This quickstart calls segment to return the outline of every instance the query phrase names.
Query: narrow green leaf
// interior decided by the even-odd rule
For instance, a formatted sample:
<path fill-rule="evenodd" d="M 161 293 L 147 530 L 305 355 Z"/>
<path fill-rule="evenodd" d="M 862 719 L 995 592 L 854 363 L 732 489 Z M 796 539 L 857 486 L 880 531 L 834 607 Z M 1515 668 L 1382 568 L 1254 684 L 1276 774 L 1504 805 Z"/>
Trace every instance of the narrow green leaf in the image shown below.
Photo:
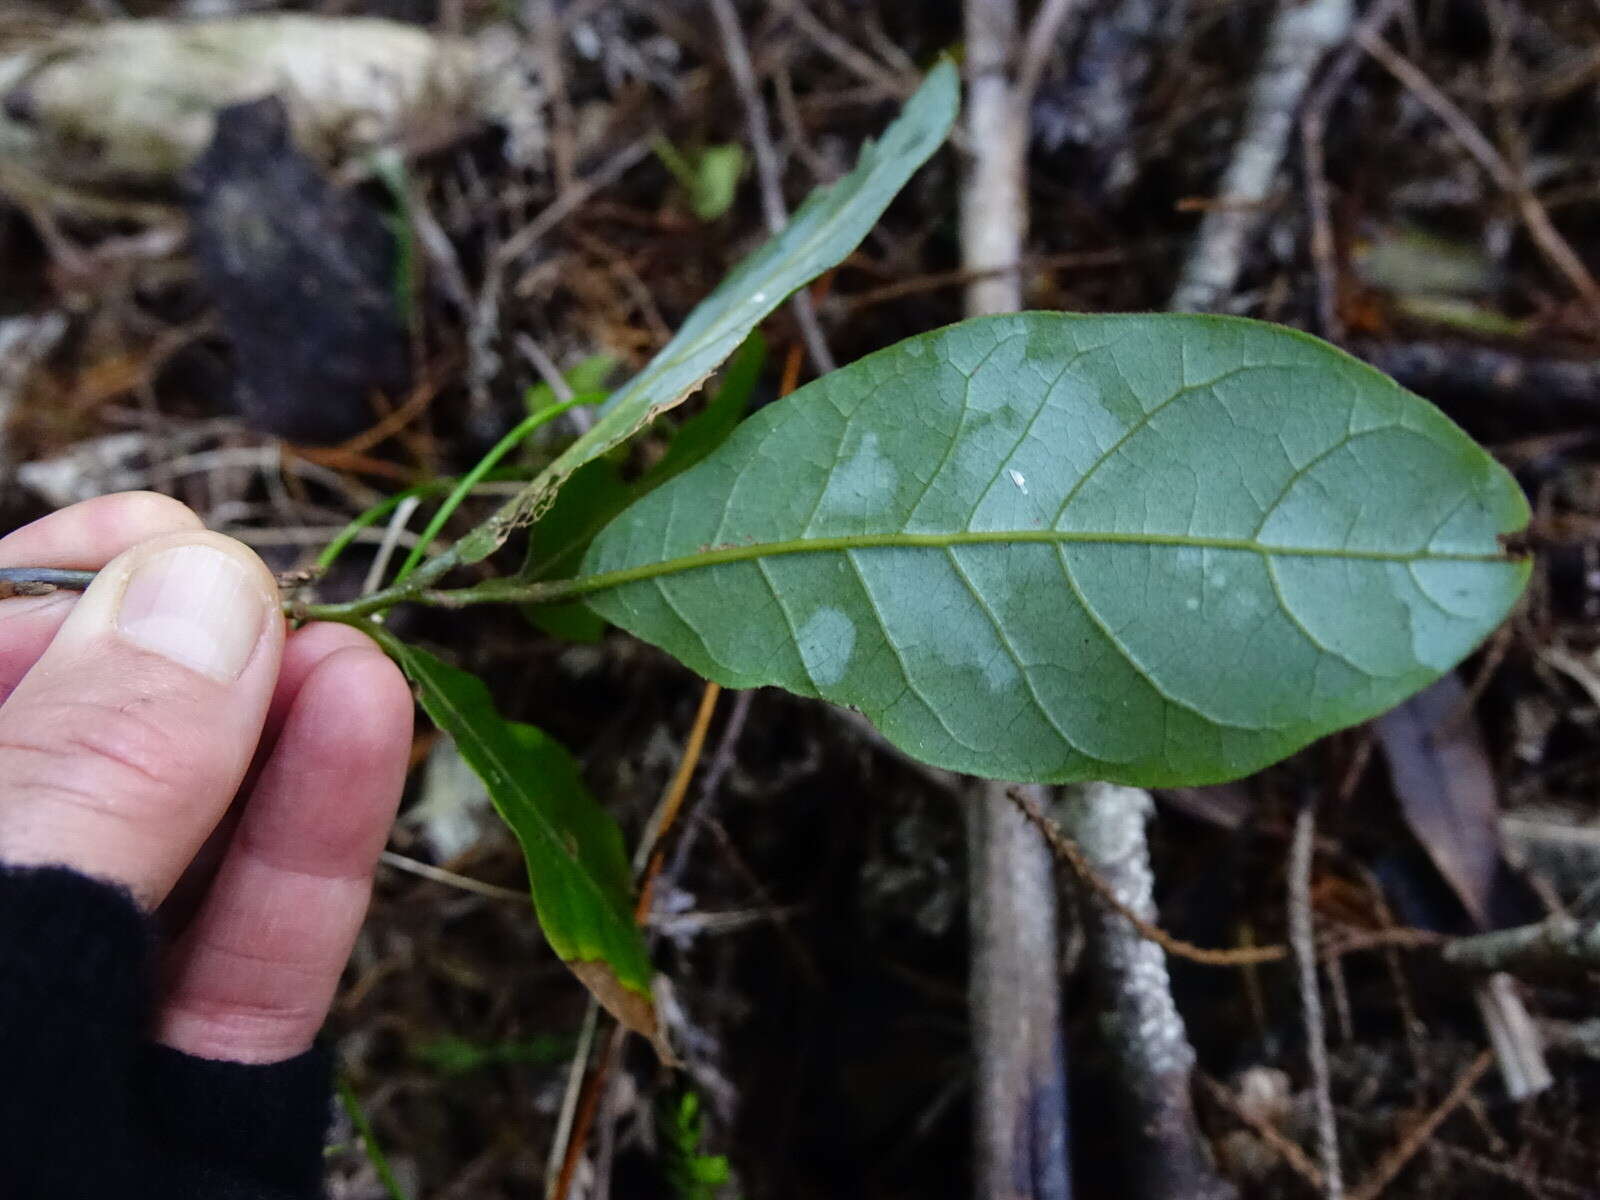
<path fill-rule="evenodd" d="M 550 507 L 530 531 L 527 563 L 523 572 L 530 578 L 547 578 L 573 573 L 594 536 L 637 496 L 612 456 L 603 456 L 583 465 L 568 479 Z M 603 638 L 606 622 L 580 603 L 524 607 L 524 613 L 540 630 L 565 640 L 591 644 Z"/>
<path fill-rule="evenodd" d="M 766 358 L 765 339 L 755 330 L 729 361 L 720 384 L 703 411 L 687 421 L 672 436 L 664 455 L 640 480 L 625 483 L 614 454 L 597 458 L 575 471 L 531 531 L 524 577 L 530 579 L 562 578 L 574 573 L 593 538 L 633 501 L 698 463 L 726 440 L 745 413 Z M 593 644 L 602 638 L 607 624 L 585 604 L 574 602 L 568 604 L 525 606 L 524 613 L 536 627 L 562 640 Z"/>
<path fill-rule="evenodd" d="M 665 648 L 708 677 L 734 688 L 768 684 L 858 707 L 906 752 L 944 767 L 1008 779 L 1173 785 L 1235 778 L 1393 705 L 1455 665 L 1505 616 L 1524 586 L 1529 565 L 1506 556 L 1500 539 L 1525 525 L 1528 509 L 1512 478 L 1433 406 L 1316 338 L 1253 321 L 1201 316 L 1077 316 L 1035 313 L 978 319 L 903 342 L 825 377 L 753 416 L 709 459 L 632 507 L 594 541 L 575 586 L 605 618 Z"/>
<path fill-rule="evenodd" d="M 494 552 L 511 531 L 537 515 L 566 478 L 580 466 L 617 445 L 694 392 L 755 327 L 797 290 L 843 260 L 863 239 L 910 177 L 945 139 L 956 117 L 959 90 L 956 68 L 946 60 L 937 65 L 878 143 L 865 146 L 854 171 L 830 186 L 813 192 L 782 231 L 733 270 L 637 377 L 611 398 L 597 422 L 490 520 L 456 545 L 459 562 L 475 562 Z"/>
<path fill-rule="evenodd" d="M 697 464 L 723 443 L 745 415 L 766 360 L 766 342 L 759 330 L 754 330 L 728 362 L 720 383 L 704 410 L 685 422 L 671 439 L 663 456 L 641 481 L 643 491 L 652 490 Z"/>
<path fill-rule="evenodd" d="M 517 837 L 526 859 L 534 907 L 550 945 L 621 1022 L 653 1039 L 658 1035 L 650 989 L 652 972 L 643 938 L 630 911 L 631 878 L 620 829 L 584 786 L 575 761 L 559 744 L 533 726 L 505 721 L 496 710 L 486 686 L 477 678 L 379 630 L 380 641 L 417 686 L 423 708 L 443 732 L 454 739 L 464 759 L 484 781 L 495 808 Z"/>

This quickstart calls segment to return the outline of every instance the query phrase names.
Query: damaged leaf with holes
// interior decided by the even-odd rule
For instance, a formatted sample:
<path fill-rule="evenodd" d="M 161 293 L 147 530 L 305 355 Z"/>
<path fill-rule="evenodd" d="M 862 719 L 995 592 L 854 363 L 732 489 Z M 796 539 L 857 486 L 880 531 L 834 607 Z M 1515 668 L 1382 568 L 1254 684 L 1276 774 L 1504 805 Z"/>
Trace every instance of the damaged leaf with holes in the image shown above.
<path fill-rule="evenodd" d="M 584 465 L 629 439 L 694 393 L 789 296 L 841 262 L 860 244 L 901 189 L 947 137 L 958 113 L 958 78 L 955 66 L 947 59 L 936 65 L 879 141 L 865 146 L 854 169 L 840 180 L 812 192 L 783 229 L 742 262 L 696 307 L 673 337 L 635 378 L 608 400 L 598 420 L 500 512 L 457 544 L 456 552 L 461 562 L 475 562 L 496 551 L 513 528 L 541 514 L 567 478 Z"/>

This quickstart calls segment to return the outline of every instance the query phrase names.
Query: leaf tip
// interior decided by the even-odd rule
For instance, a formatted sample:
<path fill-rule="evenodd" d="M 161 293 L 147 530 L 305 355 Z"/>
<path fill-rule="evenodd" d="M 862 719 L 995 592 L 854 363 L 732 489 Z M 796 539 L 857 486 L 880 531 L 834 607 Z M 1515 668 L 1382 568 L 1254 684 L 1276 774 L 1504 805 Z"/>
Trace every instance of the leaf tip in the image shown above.
<path fill-rule="evenodd" d="M 623 983 L 611 966 L 601 960 L 567 960 L 566 964 L 602 1006 L 625 1028 L 644 1037 L 653 1047 L 663 1065 L 674 1068 L 681 1065 L 672 1050 L 660 1025 L 653 998 L 647 990 L 638 990 Z"/>
<path fill-rule="evenodd" d="M 1531 560 L 1535 549 L 1535 537 L 1532 528 L 1525 527 L 1497 534 L 1496 539 L 1502 553 L 1512 561 L 1521 562 Z"/>

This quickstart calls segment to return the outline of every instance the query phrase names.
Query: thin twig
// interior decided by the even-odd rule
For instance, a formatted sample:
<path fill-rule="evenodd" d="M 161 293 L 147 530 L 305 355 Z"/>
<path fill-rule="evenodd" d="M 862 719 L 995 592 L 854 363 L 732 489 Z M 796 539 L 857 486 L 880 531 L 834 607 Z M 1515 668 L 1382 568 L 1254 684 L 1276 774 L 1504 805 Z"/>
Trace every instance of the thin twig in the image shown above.
<path fill-rule="evenodd" d="M 1375 1200 L 1429 1140 L 1440 1126 L 1469 1096 L 1472 1089 L 1495 1061 L 1493 1051 L 1486 1050 L 1481 1052 L 1458 1078 L 1448 1094 L 1428 1116 L 1408 1132 L 1398 1143 L 1382 1156 L 1369 1175 L 1350 1195 L 1350 1200 Z"/>
<path fill-rule="evenodd" d="M 1025 816 L 1040 832 L 1057 859 L 1069 867 L 1080 881 L 1119 916 L 1128 921 L 1139 935 L 1173 956 L 1202 965 L 1222 967 L 1235 967 L 1284 960 L 1289 950 L 1282 944 L 1221 950 L 1201 947 L 1177 938 L 1124 903 L 1112 886 L 1098 874 L 1079 845 L 1021 789 L 1011 788 L 1006 794 Z"/>
<path fill-rule="evenodd" d="M 42 596 L 61 590 L 83 591 L 93 582 L 96 572 L 50 568 L 13 567 L 0 569 L 0 599 L 23 596 Z"/>
<path fill-rule="evenodd" d="M 1557 914 L 1539 923 L 1457 938 L 1444 944 L 1443 955 L 1446 960 L 1472 969 L 1497 970 L 1534 965 L 1589 969 L 1600 968 L 1600 921 L 1581 922 L 1565 914 Z"/>
<path fill-rule="evenodd" d="M 625 145 L 587 176 L 562 193 L 530 222 L 492 251 L 492 262 L 503 269 L 527 253 L 548 233 L 587 202 L 596 192 L 620 179 L 626 172 L 649 155 L 654 137 L 647 134 Z"/>
<path fill-rule="evenodd" d="M 545 1171 L 545 1190 L 547 1196 L 553 1196 L 561 1175 L 587 1072 L 589 1060 L 598 1026 L 599 1003 L 591 994 L 587 1001 L 584 1018 L 568 1072 L 567 1082 Z"/>
<path fill-rule="evenodd" d="M 813 14 L 802 0 L 778 0 L 779 8 L 792 19 L 801 33 L 817 47 L 864 82 L 877 86 L 890 96 L 903 101 L 915 91 L 916 82 L 902 78 L 835 32 Z"/>
<path fill-rule="evenodd" d="M 620 149 L 591 174 L 560 193 L 554 201 L 527 224 L 491 251 L 468 327 L 468 382 L 475 407 L 482 413 L 487 409 L 489 383 L 500 363 L 493 347 L 499 330 L 501 294 L 507 271 L 548 233 L 589 200 L 598 191 L 612 184 L 650 153 L 653 137 L 645 134 Z"/>
<path fill-rule="evenodd" d="M 389 867 L 463 891 L 493 899 L 513 902 L 526 907 L 532 902 L 530 893 L 487 883 L 386 850 L 381 853 L 380 861 Z"/>
<path fill-rule="evenodd" d="M 1276 180 L 1300 104 L 1316 68 L 1328 50 L 1347 36 L 1351 22 L 1351 0 L 1281 0 L 1252 90 L 1241 134 L 1215 200 L 1203 219 L 1192 250 L 1168 306 L 1175 311 L 1213 311 L 1234 291 L 1247 251 L 1266 214 L 1265 204 Z"/>
<path fill-rule="evenodd" d="M 1295 821 L 1288 868 L 1288 921 L 1300 995 L 1303 1025 L 1312 1080 L 1323 1195 L 1329 1200 L 1343 1200 L 1343 1186 L 1331 1093 L 1325 1027 L 1319 985 L 1310 889 L 1315 828 L 1315 801 L 1309 797 L 1301 802 Z"/>
<path fill-rule="evenodd" d="M 691 811 L 681 819 L 685 822 L 683 831 L 677 840 L 672 859 L 665 872 L 670 880 L 682 874 L 696 841 L 709 805 L 715 801 L 726 775 L 732 767 L 739 742 L 756 692 L 748 689 L 737 692 L 716 748 L 703 776 Z"/>
<path fill-rule="evenodd" d="M 702 754 L 709 725 L 722 689 L 717 683 L 708 680 L 704 685 L 701 698 L 677 768 L 642 837 L 636 855 L 636 865 L 640 878 L 634 920 L 643 925 L 651 911 L 654 885 L 664 863 L 664 843 L 677 818 Z"/>
<path fill-rule="evenodd" d="M 406 531 L 406 526 L 421 502 L 420 497 L 409 496 L 397 505 L 385 530 L 383 539 L 366 575 L 361 591 L 361 595 L 370 595 L 381 586 L 394 553 Z"/>
<path fill-rule="evenodd" d="M 1530 236 L 1553 267 L 1563 275 L 1595 314 L 1600 316 L 1600 287 L 1572 247 L 1553 225 L 1546 211 L 1529 186 L 1471 120 L 1419 68 L 1377 35 L 1359 31 L 1356 37 L 1363 49 L 1387 70 L 1444 123 L 1464 149 L 1515 203 Z"/>
<path fill-rule="evenodd" d="M 1076 32 L 1075 26 L 1068 23 L 1070 17 L 1075 22 L 1083 15 L 1087 6 L 1080 0 L 1044 0 L 1026 32 L 1017 75 L 1016 91 L 1018 103 L 1025 108 L 1032 103 L 1044 74 L 1053 47 L 1059 42 L 1072 42 Z"/>
<path fill-rule="evenodd" d="M 574 399 L 575 394 L 558 366 L 539 342 L 525 331 L 519 331 L 514 338 L 515 346 L 533 366 L 558 403 L 567 403 Z"/>
<path fill-rule="evenodd" d="M 1354 33 L 1350 41 L 1334 59 L 1306 102 L 1301 122 L 1306 198 L 1310 228 L 1309 246 L 1317 281 L 1317 304 L 1320 332 L 1330 340 L 1342 340 L 1344 331 L 1338 308 L 1336 253 L 1324 161 L 1324 138 L 1328 113 L 1348 85 L 1363 55 Z M 1375 0 L 1361 19 L 1356 31 L 1380 37 L 1405 0 Z"/>
<path fill-rule="evenodd" d="M 781 169 L 771 137 L 769 120 L 736 11 L 731 0 L 709 0 L 722 38 L 725 53 L 745 111 L 748 134 L 751 142 L 766 224 L 770 233 L 777 235 L 788 222 L 788 211 L 782 195 Z M 809 292 L 803 289 L 795 294 L 790 303 L 803 339 L 818 375 L 835 370 L 836 363 L 827 345 Z"/>
<path fill-rule="evenodd" d="M 609 1028 L 590 1074 L 583 1087 L 577 1106 L 572 1129 L 556 1182 L 549 1192 L 549 1200 L 564 1200 L 568 1197 L 577 1168 L 583 1157 L 589 1132 L 593 1125 L 606 1080 L 619 1052 L 625 1031 L 621 1025 L 613 1023 Z"/>

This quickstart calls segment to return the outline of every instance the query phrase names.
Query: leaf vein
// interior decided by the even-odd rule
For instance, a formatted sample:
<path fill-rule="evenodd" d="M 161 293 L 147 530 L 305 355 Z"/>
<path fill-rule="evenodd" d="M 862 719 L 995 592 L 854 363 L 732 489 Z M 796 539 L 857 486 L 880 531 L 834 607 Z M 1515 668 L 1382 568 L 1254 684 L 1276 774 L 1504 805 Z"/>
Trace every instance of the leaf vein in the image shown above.
<path fill-rule="evenodd" d="M 1090 603 L 1079 585 L 1063 547 L 1057 545 L 1055 556 L 1064 577 L 1082 610 L 1112 648 L 1155 693 L 1172 706 L 1186 710 L 1207 723 L 1218 727 L 1237 729 L 1249 732 L 1259 732 L 1272 728 L 1226 721 L 1205 712 L 1193 704 L 1173 695 L 1160 685 L 1149 670 L 1137 658 L 1121 637 L 1116 634 Z"/>
<path fill-rule="evenodd" d="M 1035 708 L 1071 752 L 1085 754 L 1061 725 L 1039 694 L 1029 669 L 1016 649 L 1006 629 L 970 576 L 952 547 L 946 547 L 945 554 L 953 568 L 994 630 L 1001 645 L 1015 665 Z"/>

